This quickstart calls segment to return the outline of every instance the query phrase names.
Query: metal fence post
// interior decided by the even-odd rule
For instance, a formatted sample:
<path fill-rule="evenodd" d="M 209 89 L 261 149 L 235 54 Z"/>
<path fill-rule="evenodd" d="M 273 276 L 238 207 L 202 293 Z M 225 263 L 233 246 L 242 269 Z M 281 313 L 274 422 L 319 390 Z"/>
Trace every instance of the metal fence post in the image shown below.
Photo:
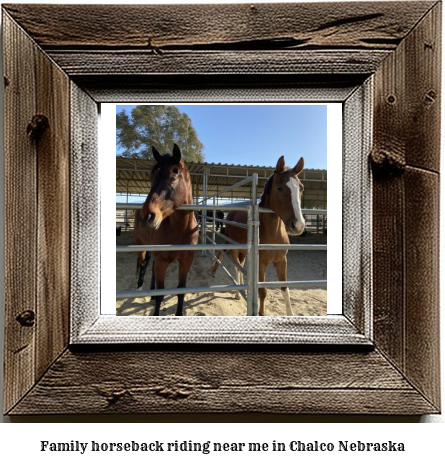
<path fill-rule="evenodd" d="M 217 227 L 216 218 L 216 210 L 215 208 L 212 212 L 213 217 L 212 224 L 212 242 L 215 242 L 216 236 L 215 231 L 216 225 Z M 216 200 L 214 196 L 213 199 L 213 204 L 215 207 Z"/>
<path fill-rule="evenodd" d="M 258 316 L 258 291 L 259 269 L 259 251 L 258 247 L 259 241 L 259 212 L 257 202 L 258 173 L 252 173 L 252 194 L 251 207 L 248 212 L 248 243 L 251 247 L 249 255 L 248 278 L 249 283 L 248 294 L 248 316 Z"/>
<path fill-rule="evenodd" d="M 201 210 L 202 214 L 201 219 L 201 241 L 202 245 L 207 243 L 206 234 L 206 225 L 207 211 L 205 210 Z M 204 172 L 203 185 L 203 202 L 201 202 L 205 205 L 207 204 L 208 190 L 208 184 L 209 168 L 205 168 Z M 202 256 L 206 256 L 206 252 L 204 249 L 201 253 Z"/>
<path fill-rule="evenodd" d="M 248 283 L 247 294 L 247 316 L 253 316 L 254 314 L 253 292 L 254 284 L 253 282 L 255 278 L 253 272 L 252 260 L 255 253 L 255 249 L 253 245 L 253 209 L 251 205 L 247 213 L 247 244 L 250 244 L 251 246 L 247 260 L 247 274 L 246 278 Z M 256 279 L 258 281 L 258 275 Z"/>

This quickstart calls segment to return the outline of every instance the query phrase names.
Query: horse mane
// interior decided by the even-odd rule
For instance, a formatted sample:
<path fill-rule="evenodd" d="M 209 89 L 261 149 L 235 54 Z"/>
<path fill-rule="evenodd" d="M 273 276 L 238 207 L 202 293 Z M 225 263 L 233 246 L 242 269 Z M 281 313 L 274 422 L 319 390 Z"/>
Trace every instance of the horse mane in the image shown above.
<path fill-rule="evenodd" d="M 266 182 L 265 186 L 264 187 L 263 193 L 262 193 L 259 205 L 261 207 L 265 207 L 266 199 L 270 192 L 273 180 L 273 178 L 275 174 L 275 171 L 269 178 Z"/>
<path fill-rule="evenodd" d="M 259 205 L 261 207 L 265 207 L 265 205 L 266 199 L 270 192 L 273 180 L 274 175 L 278 173 L 275 170 L 272 175 L 268 178 L 264 187 L 263 193 L 262 193 Z M 290 170 L 291 168 L 287 166 L 285 166 L 282 172 L 284 172 Z"/>

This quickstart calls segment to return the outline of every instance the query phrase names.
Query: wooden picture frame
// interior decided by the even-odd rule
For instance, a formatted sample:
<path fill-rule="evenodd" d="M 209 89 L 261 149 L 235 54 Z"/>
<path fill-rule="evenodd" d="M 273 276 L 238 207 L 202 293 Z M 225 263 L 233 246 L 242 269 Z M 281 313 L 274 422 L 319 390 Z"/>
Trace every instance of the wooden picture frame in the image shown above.
<path fill-rule="evenodd" d="M 369 2 L 365 3 L 217 5 L 2 5 L 5 112 L 5 363 L 4 410 L 6 414 L 152 413 L 421 414 L 440 412 L 439 353 L 439 211 L 441 2 Z M 326 332 L 327 325 L 312 325 L 316 337 L 303 344 L 229 344 L 215 343 L 185 344 L 131 344 L 99 344 L 100 339 L 82 340 L 82 329 L 73 340 L 71 307 L 90 308 L 97 294 L 98 275 L 92 272 L 82 275 L 87 284 L 73 278 L 74 271 L 97 262 L 97 250 L 82 247 L 81 240 L 96 232 L 97 213 L 87 201 L 96 192 L 83 173 L 96 173 L 97 107 L 102 102 L 145 100 L 144 96 L 166 91 L 183 96 L 204 88 L 218 95 L 219 89 L 232 89 L 235 100 L 242 99 L 248 89 L 262 88 L 286 93 L 296 89 L 361 87 L 372 79 L 372 121 L 362 124 L 371 129 L 369 150 L 363 151 L 372 168 L 372 313 L 357 311 L 348 321 L 355 334 L 366 338 L 366 345 L 347 337 L 336 341 L 337 334 L 317 345 L 307 344 Z M 90 329 L 95 321 L 80 322 Z"/>

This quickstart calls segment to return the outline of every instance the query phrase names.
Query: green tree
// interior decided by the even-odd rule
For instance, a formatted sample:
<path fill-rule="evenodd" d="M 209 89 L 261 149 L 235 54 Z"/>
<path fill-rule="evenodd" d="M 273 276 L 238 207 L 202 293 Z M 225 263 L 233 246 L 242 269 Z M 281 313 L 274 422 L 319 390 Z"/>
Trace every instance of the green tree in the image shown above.
<path fill-rule="evenodd" d="M 171 153 L 174 143 L 178 144 L 186 161 L 202 162 L 204 158 L 203 151 L 204 146 L 200 141 L 188 115 L 179 111 L 175 106 L 157 105 L 138 105 L 128 114 L 124 109 L 116 115 L 116 142 L 118 147 L 123 149 L 121 156 L 132 158 L 152 159 L 152 144 L 162 153 Z"/>

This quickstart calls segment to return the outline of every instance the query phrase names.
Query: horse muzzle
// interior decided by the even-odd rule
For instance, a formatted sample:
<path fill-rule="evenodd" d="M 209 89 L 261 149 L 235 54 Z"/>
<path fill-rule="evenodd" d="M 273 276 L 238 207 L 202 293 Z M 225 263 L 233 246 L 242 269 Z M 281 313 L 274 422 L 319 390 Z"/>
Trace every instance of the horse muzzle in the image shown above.
<path fill-rule="evenodd" d="M 300 235 L 304 232 L 305 226 L 305 221 L 291 220 L 286 223 L 286 230 L 289 236 L 290 235 L 296 235 L 296 236 Z"/>
<path fill-rule="evenodd" d="M 159 216 L 161 215 L 156 215 L 156 213 L 149 212 L 148 214 L 141 218 L 141 223 L 144 228 L 154 230 L 158 229 L 163 219 Z"/>

